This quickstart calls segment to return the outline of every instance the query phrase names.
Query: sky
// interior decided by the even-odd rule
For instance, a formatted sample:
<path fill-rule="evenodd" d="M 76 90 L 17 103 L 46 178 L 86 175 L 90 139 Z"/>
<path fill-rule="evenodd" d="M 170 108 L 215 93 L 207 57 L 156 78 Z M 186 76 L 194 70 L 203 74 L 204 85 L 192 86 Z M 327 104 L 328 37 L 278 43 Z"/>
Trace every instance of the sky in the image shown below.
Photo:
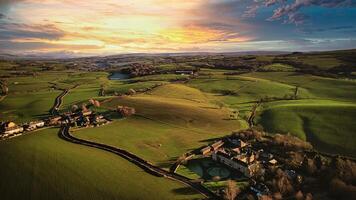
<path fill-rule="evenodd" d="M 317 51 L 356 48 L 356 0 L 181 0 L 177 1 L 165 0 L 38 0 L 0 0 L 0 53 L 23 54 L 103 55 L 127 53 L 197 52 L 268 51 Z"/>

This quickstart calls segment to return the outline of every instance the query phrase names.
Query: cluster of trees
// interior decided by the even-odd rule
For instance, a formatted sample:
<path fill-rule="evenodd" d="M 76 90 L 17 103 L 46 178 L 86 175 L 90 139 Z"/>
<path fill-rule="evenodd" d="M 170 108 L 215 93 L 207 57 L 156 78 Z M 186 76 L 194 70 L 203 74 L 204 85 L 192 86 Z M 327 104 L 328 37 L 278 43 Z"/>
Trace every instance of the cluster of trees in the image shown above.
<path fill-rule="evenodd" d="M 138 63 L 133 63 L 135 64 L 131 64 L 131 66 L 127 68 L 122 69 L 122 72 L 128 74 L 133 77 L 148 75 L 154 74 L 156 72 L 154 67 L 153 65 Z"/>
<path fill-rule="evenodd" d="M 300 139 L 297 137 L 287 134 L 286 135 L 282 134 L 278 134 L 274 135 L 273 140 L 271 140 L 271 142 L 273 145 L 282 147 L 285 150 L 300 150 L 305 149 L 303 150 L 311 149 L 313 148 L 311 144 L 310 143 Z"/>
<path fill-rule="evenodd" d="M 259 131 L 255 129 L 246 129 L 248 130 L 243 130 L 236 132 L 233 133 L 233 136 L 240 138 L 243 140 L 248 140 L 255 139 L 259 140 L 260 139 L 264 136 L 265 136 L 265 133 L 261 131 Z"/>
<path fill-rule="evenodd" d="M 126 106 L 118 106 L 117 108 L 117 112 L 123 117 L 128 117 L 135 114 L 136 113 L 135 108 L 130 107 Z"/>
<path fill-rule="evenodd" d="M 97 100 L 91 99 L 90 98 L 89 103 L 95 107 L 100 107 L 101 105 L 99 101 Z"/>
<path fill-rule="evenodd" d="M 7 95 L 8 94 L 8 90 L 7 83 L 5 80 L 0 80 L 1 91 L 1 95 Z"/>
<path fill-rule="evenodd" d="M 218 93 L 219 93 L 225 96 L 231 95 L 232 96 L 239 94 L 236 92 L 238 91 L 226 89 L 221 89 L 223 90 L 216 90 L 213 92 Z"/>
<path fill-rule="evenodd" d="M 329 189 L 329 194 L 334 197 L 341 199 L 352 199 L 356 197 L 356 163 L 348 159 L 343 159 L 339 157 L 334 157 L 328 165 L 321 168 L 320 175 L 320 183 L 328 183 Z"/>

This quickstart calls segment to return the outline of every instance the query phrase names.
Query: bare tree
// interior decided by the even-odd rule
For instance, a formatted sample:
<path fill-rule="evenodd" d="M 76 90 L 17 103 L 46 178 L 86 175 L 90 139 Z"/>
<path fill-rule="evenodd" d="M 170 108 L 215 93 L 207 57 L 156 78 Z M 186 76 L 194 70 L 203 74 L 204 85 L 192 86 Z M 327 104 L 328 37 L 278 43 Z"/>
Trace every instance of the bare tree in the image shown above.
<path fill-rule="evenodd" d="M 240 190 L 237 186 L 235 181 L 231 180 L 228 180 L 227 183 L 227 185 L 224 191 L 224 198 L 227 200 L 235 200 L 235 199 L 240 192 Z"/>

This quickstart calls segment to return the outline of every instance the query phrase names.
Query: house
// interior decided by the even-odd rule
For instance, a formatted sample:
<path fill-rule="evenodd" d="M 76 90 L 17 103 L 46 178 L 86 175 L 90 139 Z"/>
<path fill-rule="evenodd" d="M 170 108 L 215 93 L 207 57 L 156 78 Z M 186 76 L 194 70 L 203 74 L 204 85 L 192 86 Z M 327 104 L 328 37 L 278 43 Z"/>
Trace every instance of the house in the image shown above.
<path fill-rule="evenodd" d="M 213 161 L 214 160 L 230 167 L 237 170 L 242 173 L 247 177 L 251 177 L 256 173 L 259 168 L 259 163 L 254 161 L 256 160 L 253 158 L 249 158 L 241 159 L 241 157 L 236 156 L 234 157 L 227 153 L 223 150 L 218 150 L 220 151 L 213 152 L 212 157 Z M 252 160 L 252 162 L 248 162 L 251 161 Z"/>
<path fill-rule="evenodd" d="M 275 159 L 271 159 L 273 160 L 269 160 L 268 163 L 271 165 L 275 165 L 279 162 Z"/>
<path fill-rule="evenodd" d="M 22 133 L 24 130 L 25 129 L 21 126 L 16 125 L 14 122 L 5 122 L 1 124 L 1 132 L 4 137 L 11 135 L 18 134 L 18 133 Z"/>
<path fill-rule="evenodd" d="M 93 112 L 90 110 L 85 110 L 87 111 L 83 111 L 82 110 L 81 115 L 86 116 L 88 116 L 92 114 Z"/>
<path fill-rule="evenodd" d="M 30 131 L 34 130 L 38 128 L 44 127 L 45 123 L 44 121 L 32 121 L 34 122 L 30 122 L 30 123 L 25 125 L 24 127 L 26 131 Z"/>
<path fill-rule="evenodd" d="M 200 151 L 202 155 L 205 155 L 209 153 L 210 151 L 211 153 L 211 147 L 209 146 L 202 148 Z"/>
<path fill-rule="evenodd" d="M 220 140 L 210 145 L 213 151 L 215 151 L 224 145 L 224 141 Z"/>
<path fill-rule="evenodd" d="M 49 118 L 47 123 L 50 125 L 55 125 L 60 124 L 60 120 L 62 119 L 62 116 L 55 116 L 50 118 Z"/>
<path fill-rule="evenodd" d="M 77 125 L 80 126 L 84 127 L 89 126 L 90 122 L 89 117 L 87 116 L 80 116 L 77 121 Z"/>
<path fill-rule="evenodd" d="M 248 144 L 240 139 L 230 138 L 228 138 L 228 141 L 236 147 L 234 148 L 243 148 L 247 146 Z"/>

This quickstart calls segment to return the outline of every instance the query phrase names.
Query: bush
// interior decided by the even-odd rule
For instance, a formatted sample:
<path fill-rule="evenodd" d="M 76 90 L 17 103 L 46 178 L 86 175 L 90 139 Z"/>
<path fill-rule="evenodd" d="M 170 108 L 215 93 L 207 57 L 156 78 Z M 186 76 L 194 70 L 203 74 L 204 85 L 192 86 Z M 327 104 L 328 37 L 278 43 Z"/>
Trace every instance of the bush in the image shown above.
<path fill-rule="evenodd" d="M 276 134 L 274 137 L 274 141 L 273 139 L 274 144 L 281 146 L 284 148 L 296 150 L 308 149 L 312 149 L 312 145 L 308 142 L 302 140 L 296 137 L 289 135 Z"/>
<path fill-rule="evenodd" d="M 331 195 L 339 198 L 350 199 L 356 197 L 356 186 L 351 185 L 347 185 L 346 183 L 341 180 L 337 178 L 334 178 L 330 183 L 330 193 Z"/>
<path fill-rule="evenodd" d="M 128 93 L 126 94 L 131 95 L 135 95 L 136 93 L 137 92 L 133 89 L 129 89 Z"/>
<path fill-rule="evenodd" d="M 278 192 L 282 195 L 288 195 L 293 193 L 294 191 L 294 189 L 288 177 L 288 176 L 283 170 L 279 169 L 276 172 L 275 177 L 272 181 L 272 186 L 274 190 L 274 191 Z"/>
<path fill-rule="evenodd" d="M 243 140 L 257 139 L 258 140 L 262 138 L 265 134 L 264 132 L 253 129 L 246 129 L 248 130 L 243 130 L 238 132 L 234 132 L 233 134 L 234 136 L 239 138 Z"/>
<path fill-rule="evenodd" d="M 119 106 L 118 105 L 117 110 L 121 115 L 123 117 L 127 117 L 132 115 L 136 113 L 135 109 L 131 107 L 123 106 Z"/>

